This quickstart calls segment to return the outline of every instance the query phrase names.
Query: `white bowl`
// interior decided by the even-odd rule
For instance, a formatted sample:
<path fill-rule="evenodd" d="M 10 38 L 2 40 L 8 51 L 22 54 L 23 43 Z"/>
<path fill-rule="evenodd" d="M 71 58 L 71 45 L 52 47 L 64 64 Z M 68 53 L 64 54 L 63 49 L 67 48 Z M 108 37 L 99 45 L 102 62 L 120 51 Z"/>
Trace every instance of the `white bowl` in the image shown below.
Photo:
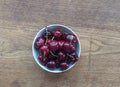
<path fill-rule="evenodd" d="M 33 41 L 32 48 L 33 56 L 37 64 L 43 69 L 49 72 L 55 73 L 59 73 L 64 72 L 72 68 L 75 64 L 76 63 L 72 64 L 69 64 L 69 68 L 65 70 L 61 70 L 57 68 L 52 70 L 48 68 L 42 64 L 41 63 L 38 58 L 39 54 L 38 51 L 34 46 L 35 40 L 36 42 L 37 37 L 42 36 L 42 35 L 45 31 L 45 27 L 41 29 L 40 30 L 35 37 Z M 69 33 L 76 35 L 77 39 L 76 46 L 76 52 L 78 55 L 78 57 L 80 57 L 81 49 L 81 45 L 79 40 L 77 36 L 73 30 L 72 32 L 72 29 L 66 26 L 58 24 L 52 24 L 47 26 L 48 30 L 51 30 L 60 29 L 64 32 Z"/>

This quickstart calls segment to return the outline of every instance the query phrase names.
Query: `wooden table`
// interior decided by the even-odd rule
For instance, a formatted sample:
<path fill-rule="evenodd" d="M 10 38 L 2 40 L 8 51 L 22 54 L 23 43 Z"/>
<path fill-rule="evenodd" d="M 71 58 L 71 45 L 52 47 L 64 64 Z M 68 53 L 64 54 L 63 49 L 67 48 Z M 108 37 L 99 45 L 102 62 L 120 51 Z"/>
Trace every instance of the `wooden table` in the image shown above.
<path fill-rule="evenodd" d="M 120 0 L 0 0 L 0 87 L 120 87 Z M 57 23 L 66 25 L 72 28 L 76 32 L 79 37 L 81 41 L 82 51 L 81 56 L 74 68 L 67 72 L 59 74 L 55 74 L 49 73 L 41 69 L 36 63 L 33 58 L 31 48 L 32 42 L 34 37 L 39 30 L 46 25 L 52 24 Z"/>

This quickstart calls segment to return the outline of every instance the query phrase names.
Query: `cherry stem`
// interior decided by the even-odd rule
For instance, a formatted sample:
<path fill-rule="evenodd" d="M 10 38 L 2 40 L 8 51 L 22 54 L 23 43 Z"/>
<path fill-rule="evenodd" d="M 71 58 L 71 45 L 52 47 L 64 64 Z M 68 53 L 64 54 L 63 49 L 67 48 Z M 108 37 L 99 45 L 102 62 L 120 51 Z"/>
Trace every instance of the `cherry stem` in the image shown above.
<path fill-rule="evenodd" d="M 46 57 L 44 57 L 43 60 L 44 62 L 46 59 Z"/>
<path fill-rule="evenodd" d="M 46 59 L 45 55 L 46 53 L 45 51 L 43 55 L 44 56 L 43 61 L 47 60 Z"/>
<path fill-rule="evenodd" d="M 47 44 L 48 38 L 48 31 L 47 26 L 45 27 L 46 31 L 46 39 L 45 46 Z"/>
<path fill-rule="evenodd" d="M 70 40 L 70 45 L 72 42 L 72 40 Z"/>
<path fill-rule="evenodd" d="M 57 57 L 59 56 L 55 55 L 51 50 L 50 52 L 53 56 Z"/>
<path fill-rule="evenodd" d="M 66 55 L 70 57 L 70 58 L 74 58 L 74 57 L 68 54 Z"/>
<path fill-rule="evenodd" d="M 52 39 L 53 41 L 54 37 L 53 35 Z"/>
<path fill-rule="evenodd" d="M 44 50 L 44 57 L 46 53 Z"/>
<path fill-rule="evenodd" d="M 66 57 L 65 62 L 67 62 L 68 57 Z"/>

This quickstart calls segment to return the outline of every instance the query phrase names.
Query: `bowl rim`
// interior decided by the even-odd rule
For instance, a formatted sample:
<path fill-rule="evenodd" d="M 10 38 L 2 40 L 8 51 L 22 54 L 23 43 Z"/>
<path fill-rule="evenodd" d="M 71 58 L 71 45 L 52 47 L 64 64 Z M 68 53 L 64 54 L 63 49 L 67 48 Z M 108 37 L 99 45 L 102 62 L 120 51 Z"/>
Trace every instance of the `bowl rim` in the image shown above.
<path fill-rule="evenodd" d="M 32 45 L 32 51 L 33 57 L 35 61 L 39 66 L 40 67 L 44 70 L 48 72 L 55 73 L 61 73 L 67 71 L 71 69 L 75 66 L 76 63 L 72 64 L 71 67 L 68 68 L 68 69 L 61 71 L 54 71 L 46 68 L 41 64 L 39 62 L 35 56 L 34 48 L 34 44 L 36 40 L 36 39 L 39 35 L 40 32 L 43 31 L 46 26 L 44 27 L 43 27 L 38 31 L 33 40 Z M 47 27 L 60 26 L 66 28 L 72 32 L 74 35 L 75 33 L 75 35 L 77 38 L 79 46 L 79 49 L 78 58 L 80 58 L 81 52 L 81 44 L 79 39 L 77 35 L 70 27 L 60 24 L 49 24 L 51 25 L 47 25 Z"/>

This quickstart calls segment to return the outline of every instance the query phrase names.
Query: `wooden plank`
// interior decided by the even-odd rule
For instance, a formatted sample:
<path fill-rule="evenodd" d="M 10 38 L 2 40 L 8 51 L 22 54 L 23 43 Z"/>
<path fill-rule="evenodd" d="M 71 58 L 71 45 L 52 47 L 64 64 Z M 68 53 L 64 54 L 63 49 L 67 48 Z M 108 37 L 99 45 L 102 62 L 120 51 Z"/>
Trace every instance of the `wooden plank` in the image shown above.
<path fill-rule="evenodd" d="M 119 87 L 119 83 L 120 81 L 119 77 L 120 73 L 119 74 L 120 70 L 120 56 L 119 58 L 120 54 L 120 49 L 119 47 L 120 43 L 119 32 L 116 32 L 116 33 L 117 34 L 112 36 L 113 33 L 109 33 L 112 31 L 109 32 L 109 29 L 108 31 L 103 33 L 102 32 L 98 32 L 101 34 L 96 35 L 96 33 L 93 33 L 92 35 L 91 44 L 91 48 L 90 55 L 91 53 L 90 60 L 90 69 L 91 83 L 92 87 L 101 87 L 101 86 L 105 87 L 109 86 L 110 87 Z M 115 31 L 113 32 L 115 33 Z"/>
<path fill-rule="evenodd" d="M 0 0 L 0 87 L 74 87 L 72 86 L 79 87 L 119 87 L 120 83 L 120 67 L 119 69 L 120 63 L 120 24 L 120 0 L 43 0 Z M 58 23 L 66 25 L 70 27 L 75 31 L 79 38 L 81 42 L 82 49 L 81 56 L 75 67 L 69 71 L 61 74 L 55 74 L 49 73 L 45 71 L 38 67 L 33 58 L 31 48 L 32 42 L 34 37 L 39 30 L 46 25 L 52 24 L 54 23 Z"/>

